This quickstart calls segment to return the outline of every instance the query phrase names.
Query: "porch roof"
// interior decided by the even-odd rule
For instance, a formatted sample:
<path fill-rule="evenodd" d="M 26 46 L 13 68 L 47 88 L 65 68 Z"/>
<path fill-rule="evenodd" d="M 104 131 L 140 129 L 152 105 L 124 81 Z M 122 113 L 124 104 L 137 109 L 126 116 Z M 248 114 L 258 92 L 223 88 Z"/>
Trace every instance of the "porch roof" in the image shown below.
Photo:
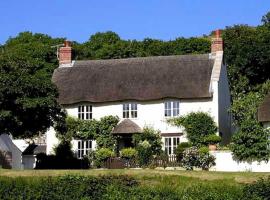
<path fill-rule="evenodd" d="M 122 121 L 113 129 L 112 134 L 126 134 L 141 133 L 142 131 L 142 130 L 136 123 L 129 119 L 125 119 Z"/>

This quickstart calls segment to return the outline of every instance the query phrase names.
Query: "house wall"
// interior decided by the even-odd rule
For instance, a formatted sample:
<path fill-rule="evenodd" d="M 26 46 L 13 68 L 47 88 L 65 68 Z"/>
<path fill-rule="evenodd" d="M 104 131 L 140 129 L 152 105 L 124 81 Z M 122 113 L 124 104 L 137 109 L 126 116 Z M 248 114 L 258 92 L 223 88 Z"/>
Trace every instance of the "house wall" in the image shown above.
<path fill-rule="evenodd" d="M 270 162 L 266 163 L 267 162 L 260 162 L 262 163 L 254 162 L 250 163 L 244 162 L 238 162 L 234 160 L 233 161 L 232 152 L 228 151 L 214 151 L 210 153 L 215 156 L 216 160 L 215 159 L 216 165 L 209 170 L 212 171 L 217 171 L 236 172 L 243 172 L 247 171 L 254 172 L 270 172 Z"/>
<path fill-rule="evenodd" d="M 141 102 L 137 102 L 138 113 L 138 117 L 135 119 L 130 119 L 142 128 L 146 126 L 150 126 L 156 129 L 161 131 L 161 133 L 183 133 L 183 129 L 173 126 L 169 125 L 166 121 L 167 120 L 164 116 L 164 103 L 167 99 L 165 100 L 147 101 Z M 180 100 L 180 115 L 185 115 L 190 112 L 194 112 L 198 111 L 207 112 L 213 117 L 215 122 L 218 124 L 218 114 L 217 97 L 213 98 L 201 99 L 191 100 Z M 94 119 L 99 119 L 105 116 L 111 115 L 118 116 L 122 121 L 122 104 L 125 102 L 112 102 L 110 103 L 92 103 L 92 114 Z M 59 144 L 54 131 L 51 127 L 47 134 L 47 153 L 49 154 L 53 153 L 53 147 Z M 78 116 L 78 104 L 74 104 L 65 107 L 68 115 L 77 118 Z M 180 139 L 181 142 L 187 141 L 186 137 L 184 134 Z M 73 142 L 73 149 L 76 149 L 76 143 Z M 126 101 L 129 102 L 135 102 L 133 101 Z M 163 140 L 164 143 L 164 137 Z"/>

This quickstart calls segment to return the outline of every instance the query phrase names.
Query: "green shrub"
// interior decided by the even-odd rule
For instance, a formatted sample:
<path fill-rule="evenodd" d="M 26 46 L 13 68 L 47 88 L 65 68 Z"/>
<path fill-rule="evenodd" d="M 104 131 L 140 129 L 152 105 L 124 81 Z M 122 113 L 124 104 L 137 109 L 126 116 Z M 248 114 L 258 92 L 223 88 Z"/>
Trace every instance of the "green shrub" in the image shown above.
<path fill-rule="evenodd" d="M 209 152 L 209 148 L 205 146 L 201 146 L 203 147 L 200 147 L 198 151 L 199 151 L 199 154 L 204 155 L 204 154 L 208 154 Z"/>
<path fill-rule="evenodd" d="M 145 127 L 142 133 L 136 134 L 133 135 L 133 142 L 138 153 L 138 157 L 139 165 L 141 166 L 145 166 L 149 165 L 152 158 L 156 155 L 160 155 L 162 151 L 162 143 L 161 139 L 160 132 L 155 130 L 154 129 L 149 127 Z"/>
<path fill-rule="evenodd" d="M 211 167 L 215 165 L 215 157 L 209 154 L 209 151 L 207 147 L 202 147 L 199 149 L 196 147 L 193 147 L 186 149 L 183 153 L 182 165 L 185 169 L 189 170 L 193 170 L 195 168 L 193 167 L 202 168 L 203 170 L 207 170 Z"/>
<path fill-rule="evenodd" d="M 125 148 L 120 151 L 120 155 L 122 158 L 129 159 L 134 159 L 137 155 L 138 153 L 136 149 L 132 148 Z"/>
<path fill-rule="evenodd" d="M 212 145 L 217 144 L 221 142 L 221 137 L 215 134 L 211 134 L 211 135 L 206 136 L 204 140 L 205 142 L 205 144 L 210 145 L 208 144 Z"/>
<path fill-rule="evenodd" d="M 115 156 L 114 152 L 111 149 L 107 148 L 101 148 L 96 151 L 95 152 L 95 165 L 98 167 L 100 167 L 107 159 Z"/>
<path fill-rule="evenodd" d="M 183 156 L 183 154 L 184 150 L 192 146 L 191 143 L 187 142 L 183 142 L 179 144 L 176 149 L 175 152 L 177 159 L 178 163 L 179 162 L 182 160 Z"/>
<path fill-rule="evenodd" d="M 233 135 L 232 139 L 231 150 L 232 150 L 234 159 L 241 161 L 253 162 L 254 161 L 268 161 L 270 156 L 270 147 L 269 149 L 270 142 L 269 138 L 270 134 L 270 132 L 268 129 L 264 129 L 256 120 L 252 119 L 248 119 L 244 121 L 243 121 L 238 131 Z"/>
<path fill-rule="evenodd" d="M 243 199 L 249 200 L 250 199 L 258 199 L 265 200 L 270 199 L 270 177 L 267 178 L 269 179 L 261 179 L 254 183 L 249 185 L 246 185 L 244 188 L 244 193 L 243 191 L 244 197 Z"/>
<path fill-rule="evenodd" d="M 168 120 L 168 122 L 172 124 L 177 126 L 184 127 L 187 134 L 187 137 L 192 144 L 196 146 L 199 146 L 204 144 L 204 140 L 205 136 L 213 134 L 216 134 L 217 130 L 217 127 L 213 119 L 208 113 L 202 112 L 192 112 L 184 116 L 183 116 Z"/>

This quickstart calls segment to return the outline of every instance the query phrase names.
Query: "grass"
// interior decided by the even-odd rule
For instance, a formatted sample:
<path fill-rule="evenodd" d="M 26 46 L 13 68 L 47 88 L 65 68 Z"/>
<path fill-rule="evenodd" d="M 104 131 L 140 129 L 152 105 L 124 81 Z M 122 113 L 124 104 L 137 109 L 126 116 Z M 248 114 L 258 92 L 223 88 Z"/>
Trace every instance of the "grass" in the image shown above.
<path fill-rule="evenodd" d="M 73 200 L 82 198 L 83 194 L 85 199 L 89 199 L 87 195 L 99 193 L 99 199 L 121 200 L 128 199 L 132 200 L 147 199 L 163 199 L 206 200 L 225 199 L 223 200 L 245 199 L 243 189 L 245 184 L 253 182 L 259 179 L 269 177 L 270 173 L 261 173 L 243 172 L 239 173 L 219 172 L 195 171 L 174 170 L 130 169 L 107 170 L 103 169 L 81 170 L 8 170 L 0 169 L 0 181 L 2 185 L 0 189 L 0 199 L 25 199 L 25 195 L 34 195 L 33 199 L 43 199 L 46 195 L 51 195 L 49 199 L 69 199 Z M 82 176 L 88 176 L 91 178 L 101 175 L 115 175 L 113 176 L 104 176 L 98 177 L 98 179 L 109 180 L 114 177 L 119 178 L 120 182 L 127 180 L 126 177 L 130 177 L 132 181 L 134 178 L 139 185 L 126 185 L 126 186 L 114 184 L 105 185 L 94 180 L 93 185 L 88 183 Z M 65 177 L 57 178 L 63 175 L 81 175 L 73 177 L 71 182 L 76 181 L 76 184 L 65 183 L 60 181 Z M 10 194 L 13 198 L 2 198 L 6 195 L 5 191 L 13 190 Z M 79 196 L 81 197 L 73 199 L 72 195 Z M 35 194 L 39 194 L 41 198 L 37 198 Z M 58 181 L 52 185 L 54 179 Z M 91 191 L 89 194 L 84 191 Z M 103 187 L 102 191 L 99 186 Z M 247 198 L 251 200 L 255 198 Z"/>
<path fill-rule="evenodd" d="M 157 177 L 166 179 L 167 178 L 176 179 L 180 177 L 185 177 L 194 178 L 203 181 L 211 181 L 220 180 L 233 183 L 250 183 L 255 181 L 261 178 L 264 178 L 270 176 L 270 173 L 265 173 L 243 172 L 218 172 L 196 171 L 170 170 L 165 170 L 143 169 L 123 169 L 109 170 L 103 169 L 81 170 L 10 170 L 0 169 L 0 176 L 15 177 L 41 177 L 52 176 L 71 175 L 69 174 L 78 175 L 92 176 L 105 175 L 123 175 L 132 176 L 139 180 L 143 181 L 142 182 L 156 179 Z"/>

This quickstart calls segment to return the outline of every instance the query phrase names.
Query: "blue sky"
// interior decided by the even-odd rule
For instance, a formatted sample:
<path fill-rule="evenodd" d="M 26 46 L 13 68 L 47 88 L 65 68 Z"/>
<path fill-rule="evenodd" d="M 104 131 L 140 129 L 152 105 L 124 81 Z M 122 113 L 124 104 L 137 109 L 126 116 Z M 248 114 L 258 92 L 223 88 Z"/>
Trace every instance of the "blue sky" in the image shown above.
<path fill-rule="evenodd" d="M 266 14 L 270 9 L 270 0 L 2 0 L 0 3 L 0 44 L 3 44 L 10 36 L 13 37 L 22 31 L 28 31 L 45 33 L 55 37 L 65 37 L 70 40 L 74 40 L 81 42 L 88 40 L 89 36 L 95 32 L 111 30 L 116 32 L 124 39 L 136 39 L 140 40 L 146 37 L 167 40 L 182 36 L 186 37 L 195 36 L 199 36 L 203 34 L 207 34 L 212 30 L 235 24 L 243 24 L 256 25 L 260 24 L 262 15 Z"/>

